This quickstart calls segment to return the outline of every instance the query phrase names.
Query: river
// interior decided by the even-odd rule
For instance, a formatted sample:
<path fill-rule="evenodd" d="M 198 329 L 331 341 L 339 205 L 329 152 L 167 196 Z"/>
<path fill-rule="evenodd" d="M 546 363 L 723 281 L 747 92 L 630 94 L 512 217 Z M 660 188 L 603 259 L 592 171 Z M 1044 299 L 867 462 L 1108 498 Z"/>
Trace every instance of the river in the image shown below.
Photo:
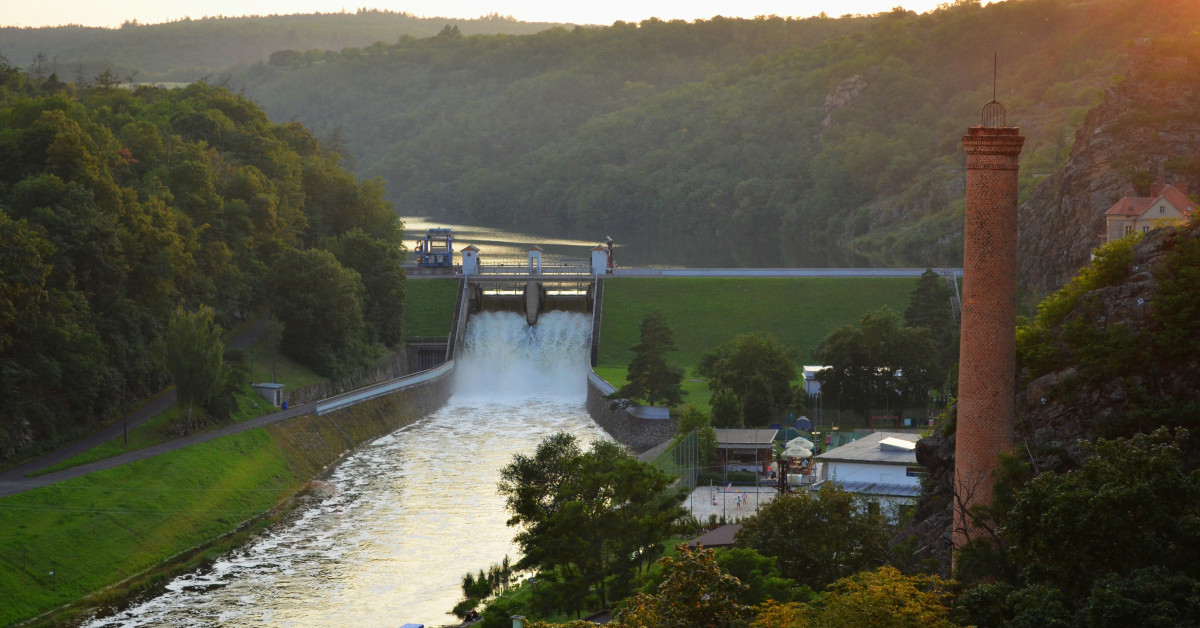
<path fill-rule="evenodd" d="M 517 555 L 503 500 L 496 490 L 500 469 L 519 453 L 531 453 L 541 439 L 560 430 L 574 434 L 585 444 L 604 435 L 587 414 L 585 406 L 590 320 L 582 314 L 549 312 L 531 329 L 517 313 L 484 313 L 471 318 L 464 357 L 456 367 L 455 392 L 446 406 L 423 420 L 358 448 L 322 480 L 309 508 L 206 568 L 174 579 L 162 594 L 140 602 L 114 616 L 92 620 L 87 627 L 144 626 L 399 626 L 409 621 L 434 626 L 458 623 L 448 612 L 461 597 L 461 577 Z"/>

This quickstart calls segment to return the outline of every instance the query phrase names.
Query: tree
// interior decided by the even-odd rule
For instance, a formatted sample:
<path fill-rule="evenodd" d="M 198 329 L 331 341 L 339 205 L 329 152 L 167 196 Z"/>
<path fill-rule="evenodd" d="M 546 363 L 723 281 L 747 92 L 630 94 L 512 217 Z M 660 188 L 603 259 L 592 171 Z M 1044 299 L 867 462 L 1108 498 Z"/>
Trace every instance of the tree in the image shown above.
<path fill-rule="evenodd" d="M 214 323 L 214 311 L 205 305 L 194 312 L 189 312 L 181 308 L 177 309 L 160 341 L 157 352 L 162 365 L 175 382 L 178 402 L 187 406 L 186 430 L 191 430 L 193 406 L 206 404 L 223 388 L 230 371 L 223 361 L 224 348 L 221 327 Z"/>
<path fill-rule="evenodd" d="M 268 291 L 272 305 L 272 314 L 284 324 L 282 349 L 321 374 L 337 376 L 346 373 L 362 362 L 364 352 L 362 306 L 363 285 L 358 273 L 341 265 L 331 252 L 311 248 L 305 251 L 289 250 L 279 256 L 268 277 Z"/>
<path fill-rule="evenodd" d="M 1091 590 L 1096 579 L 1108 573 L 1126 574 L 1135 569 L 1159 566 L 1200 579 L 1200 474 L 1186 470 L 1182 454 L 1189 435 L 1183 429 L 1172 435 L 1163 427 L 1151 435 L 1138 435 L 1130 439 L 1100 440 L 1092 446 L 1093 453 L 1080 468 L 1064 473 L 1045 472 L 1021 487 L 1001 530 L 1025 581 L 1048 584 L 1063 591 L 1071 601 L 1080 599 Z"/>
<path fill-rule="evenodd" d="M 403 268 L 404 258 L 403 246 L 372 237 L 360 229 L 355 228 L 336 238 L 329 246 L 341 264 L 359 273 L 364 285 L 364 322 L 378 341 L 389 347 L 396 347 L 403 338 L 404 298 L 405 273 Z"/>
<path fill-rule="evenodd" d="M 772 337 L 755 334 L 743 334 L 726 344 L 702 356 L 699 371 L 701 375 L 708 377 L 715 396 L 724 389 L 738 399 L 744 424 L 755 425 L 766 424 L 781 417 L 792 401 L 791 383 L 795 376 L 795 368 L 785 347 Z M 733 418 L 724 416 L 718 421 L 714 413 L 714 424 L 731 423 Z"/>
<path fill-rule="evenodd" d="M 836 396 L 866 417 L 874 403 L 897 409 L 924 400 L 933 382 L 933 346 L 927 329 L 902 327 L 898 314 L 886 306 L 863 317 L 857 324 L 840 327 L 822 340 L 814 354 L 815 359 L 829 367 L 815 375 L 821 383 L 823 395 Z"/>
<path fill-rule="evenodd" d="M 643 315 L 640 331 L 640 342 L 633 347 L 634 357 L 629 366 L 627 384 L 613 394 L 616 398 L 641 399 L 652 405 L 665 405 L 671 407 L 681 404 L 684 393 L 681 386 L 683 370 L 666 362 L 666 354 L 675 350 L 672 330 L 667 324 L 665 315 L 655 309 Z"/>
<path fill-rule="evenodd" d="M 745 587 L 737 578 L 723 571 L 718 564 L 712 549 L 700 547 L 693 549 L 686 545 L 678 545 L 675 558 L 666 557 L 661 560 L 666 576 L 655 595 L 640 593 L 629 600 L 620 620 L 624 628 L 691 628 L 695 626 L 711 626 L 715 628 L 728 628 L 744 625 L 748 610 L 738 599 Z"/>
<path fill-rule="evenodd" d="M 713 392 L 711 400 L 711 420 L 714 427 L 726 429 L 735 428 L 742 428 L 745 424 L 744 414 L 742 404 L 734 392 L 726 388 L 719 388 Z"/>
<path fill-rule="evenodd" d="M 924 328 L 928 330 L 936 356 L 936 366 L 932 375 L 936 382 L 945 382 L 948 374 L 958 359 L 959 339 L 959 329 L 954 317 L 950 301 L 953 295 L 952 289 L 946 285 L 945 279 L 930 269 L 926 270 L 918 280 L 917 285 L 910 294 L 910 302 L 904 313 L 905 325 L 910 328 Z"/>
<path fill-rule="evenodd" d="M 981 625 L 1068 625 L 1113 626 L 1135 624 L 1161 626 L 1194 625 L 1200 615 L 1200 474 L 1187 459 L 1188 433 L 1160 428 L 1152 434 L 1081 444 L 1085 459 L 1077 468 L 1061 472 L 1047 471 L 1021 484 L 999 481 L 995 490 L 997 538 L 963 547 L 957 573 L 979 583 L 963 593 L 958 604 L 960 622 Z M 987 553 L 998 553 L 1016 566 L 1011 569 Z M 979 568 L 998 564 L 990 573 Z"/>
<path fill-rule="evenodd" d="M 709 415 L 694 406 L 689 406 L 683 413 L 679 420 L 677 427 L 677 433 L 674 439 L 677 444 L 694 431 L 696 432 L 698 461 L 702 467 L 707 468 L 716 462 L 718 445 L 715 431 L 712 426 Z"/>
<path fill-rule="evenodd" d="M 936 576 L 918 575 L 906 576 L 894 567 L 886 565 L 872 571 L 864 571 L 839 580 L 831 585 L 828 591 L 812 604 L 817 609 L 812 618 L 813 625 L 831 628 L 854 628 L 862 626 L 873 626 L 883 628 L 954 628 L 955 624 L 949 618 L 949 583 Z"/>
<path fill-rule="evenodd" d="M 864 569 L 873 568 L 885 562 L 889 534 L 881 514 L 873 514 L 853 495 L 828 482 L 815 492 L 805 492 L 782 495 L 762 507 L 757 515 L 745 520 L 737 538 L 738 546 L 754 548 L 763 554 L 776 557 L 781 575 L 818 590 L 840 578 Z"/>
<path fill-rule="evenodd" d="M 515 567 L 539 571 L 539 590 L 549 606 L 568 612 L 579 612 L 588 591 L 593 589 L 603 605 L 629 591 L 633 569 L 661 554 L 661 543 L 673 530 L 675 521 L 685 513 L 679 505 L 683 496 L 667 491 L 674 478 L 628 456 L 617 444 L 603 440 L 596 441 L 587 452 L 581 451 L 574 436 L 560 432 L 540 442 L 533 456 L 517 455 L 502 471 L 498 487 L 512 516 L 506 524 L 520 528 L 514 539 L 523 553 Z"/>

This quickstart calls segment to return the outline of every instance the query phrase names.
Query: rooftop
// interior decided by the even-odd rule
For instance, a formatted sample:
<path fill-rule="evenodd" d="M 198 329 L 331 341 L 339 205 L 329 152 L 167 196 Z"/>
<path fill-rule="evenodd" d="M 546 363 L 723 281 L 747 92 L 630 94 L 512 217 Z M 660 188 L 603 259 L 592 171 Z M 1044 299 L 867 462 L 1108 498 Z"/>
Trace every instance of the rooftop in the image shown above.
<path fill-rule="evenodd" d="M 869 482 L 839 482 L 838 485 L 847 492 L 862 495 L 867 495 L 893 497 L 910 497 L 914 498 L 919 496 L 921 489 L 919 485 L 904 485 Z"/>
<path fill-rule="evenodd" d="M 920 439 L 920 434 L 895 432 L 876 432 L 831 450 L 816 457 L 817 462 L 842 462 L 882 464 L 912 466 L 916 464 L 915 443 Z M 915 444 L 912 450 L 894 441 L 902 441 Z"/>
<path fill-rule="evenodd" d="M 768 447 L 772 445 L 778 430 L 770 428 L 759 428 L 757 429 L 715 429 L 718 447 Z"/>

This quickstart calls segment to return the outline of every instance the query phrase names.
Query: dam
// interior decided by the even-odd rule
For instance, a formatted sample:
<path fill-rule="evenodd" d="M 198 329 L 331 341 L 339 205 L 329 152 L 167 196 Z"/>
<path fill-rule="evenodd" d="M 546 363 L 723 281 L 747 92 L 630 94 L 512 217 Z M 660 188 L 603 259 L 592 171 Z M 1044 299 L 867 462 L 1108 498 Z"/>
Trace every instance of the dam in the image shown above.
<path fill-rule="evenodd" d="M 124 626 L 333 626 L 400 625 L 412 621 L 432 626 L 458 624 L 448 612 L 461 597 L 461 577 L 517 555 L 502 498 L 495 491 L 500 469 L 518 453 L 529 453 L 541 439 L 562 430 L 577 435 L 583 444 L 606 436 L 588 415 L 585 405 L 591 320 L 583 313 L 556 311 L 544 313 L 536 326 L 529 326 L 520 313 L 499 311 L 472 316 L 463 339 L 450 401 L 439 411 L 413 425 L 358 448 L 325 477 L 293 519 L 216 561 L 211 567 L 174 579 L 160 595 L 141 601 L 121 613 L 84 624 L 93 628 Z"/>

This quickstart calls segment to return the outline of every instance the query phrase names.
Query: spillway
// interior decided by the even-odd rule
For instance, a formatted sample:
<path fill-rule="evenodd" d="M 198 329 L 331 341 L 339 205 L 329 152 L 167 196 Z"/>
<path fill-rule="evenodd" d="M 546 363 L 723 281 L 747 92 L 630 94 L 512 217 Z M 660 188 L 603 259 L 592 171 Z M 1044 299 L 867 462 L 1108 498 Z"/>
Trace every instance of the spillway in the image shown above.
<path fill-rule="evenodd" d="M 470 317 L 463 355 L 456 364 L 454 393 L 445 408 L 415 424 L 358 448 L 317 485 L 308 507 L 286 522 L 218 560 L 213 566 L 174 579 L 161 594 L 138 603 L 116 615 L 87 622 L 93 628 L 123 626 L 399 626 L 409 621 L 434 626 L 457 623 L 448 612 L 459 599 L 461 576 L 517 555 L 502 498 L 495 492 L 500 470 L 517 453 L 530 453 L 541 439 L 560 430 L 570 432 L 586 443 L 605 436 L 585 412 L 586 378 L 590 340 L 590 318 L 578 313 L 548 312 L 531 328 L 520 313 L 486 312 Z"/>

